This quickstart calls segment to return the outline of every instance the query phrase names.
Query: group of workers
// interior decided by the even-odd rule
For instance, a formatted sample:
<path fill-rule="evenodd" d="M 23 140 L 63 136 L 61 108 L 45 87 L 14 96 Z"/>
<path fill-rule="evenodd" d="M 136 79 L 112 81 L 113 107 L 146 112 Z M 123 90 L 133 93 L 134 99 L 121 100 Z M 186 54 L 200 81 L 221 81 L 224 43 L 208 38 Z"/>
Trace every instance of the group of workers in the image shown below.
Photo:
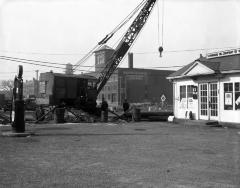
<path fill-rule="evenodd" d="M 108 109 L 108 105 L 107 101 L 103 98 L 102 97 L 101 110 L 102 111 L 106 111 Z M 125 114 L 129 109 L 130 106 L 126 98 L 123 103 L 123 108 Z"/>

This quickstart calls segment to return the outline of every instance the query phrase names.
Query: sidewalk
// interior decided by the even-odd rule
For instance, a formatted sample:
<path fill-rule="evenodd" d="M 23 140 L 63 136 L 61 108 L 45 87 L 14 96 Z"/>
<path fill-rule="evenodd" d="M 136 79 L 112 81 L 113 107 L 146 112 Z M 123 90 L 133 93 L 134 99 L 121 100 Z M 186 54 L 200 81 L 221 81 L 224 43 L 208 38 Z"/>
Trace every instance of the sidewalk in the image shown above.
<path fill-rule="evenodd" d="M 176 119 L 175 117 L 174 122 L 174 123 L 179 124 L 191 126 L 200 126 L 215 127 L 232 128 L 240 129 L 240 124 L 236 123 L 232 123 L 222 122 L 206 120 L 197 120 L 181 119 Z"/>

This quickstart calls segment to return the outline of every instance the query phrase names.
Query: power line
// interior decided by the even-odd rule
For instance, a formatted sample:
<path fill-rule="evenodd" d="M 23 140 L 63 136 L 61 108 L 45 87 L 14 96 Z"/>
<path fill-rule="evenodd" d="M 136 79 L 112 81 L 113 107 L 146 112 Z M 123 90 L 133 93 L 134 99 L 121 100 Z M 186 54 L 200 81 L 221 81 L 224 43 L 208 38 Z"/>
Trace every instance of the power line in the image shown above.
<path fill-rule="evenodd" d="M 27 64 L 35 65 L 40 66 L 53 68 L 66 69 L 62 67 L 53 66 L 49 65 L 44 65 L 36 63 L 27 62 L 20 60 L 8 58 L 0 57 L 0 59 L 5 60 L 16 62 Z"/>
<path fill-rule="evenodd" d="M 14 59 L 14 60 L 29 61 L 39 63 L 47 64 L 60 65 L 65 65 L 63 66 L 67 65 L 63 63 L 58 63 L 46 61 L 34 60 L 30 59 L 18 58 L 7 56 L 0 56 L 0 58 Z"/>
<path fill-rule="evenodd" d="M 42 65 L 36 63 L 50 64 L 57 65 L 67 65 L 65 64 L 59 63 L 55 63 L 47 61 L 42 61 L 34 60 L 19 58 L 12 57 L 6 56 L 0 56 L 0 59 L 7 60 L 11 60 L 9 61 L 14 60 L 12 61 L 17 60 L 17 62 L 20 62 L 25 63 L 42 66 Z M 169 68 L 182 67 L 180 66 L 170 66 L 166 67 L 142 67 L 145 68 Z M 90 66 L 84 65 L 80 65 L 82 66 L 78 66 L 81 67 L 93 68 L 96 66 L 94 65 L 88 65 Z M 57 68 L 65 69 L 66 68 L 62 67 L 48 66 L 50 65 L 46 66 L 46 67 Z M 79 70 L 80 71 L 84 71 L 91 72 L 89 68 L 88 70 Z M 104 68 L 106 66 L 97 66 L 100 68 Z M 33 62 L 35 63 L 30 63 Z M 75 69 L 77 70 L 79 69 Z M 28 62 L 25 62 L 26 61 Z"/>
<path fill-rule="evenodd" d="M 0 72 L 0 74 L 11 74 L 16 73 L 17 75 L 17 71 L 13 72 Z M 25 74 L 26 72 L 29 73 L 31 73 L 29 72 L 33 73 L 33 71 L 24 71 Z"/>
<path fill-rule="evenodd" d="M 5 60 L 14 62 L 18 62 L 20 63 L 33 65 L 45 67 L 51 68 L 55 68 L 65 70 L 67 69 L 63 67 L 61 67 L 49 65 L 37 64 L 39 63 L 34 63 L 27 61 L 22 61 L 24 60 L 10 58 L 0 57 L 1 60 Z M 75 70 L 82 71 L 88 72 L 85 70 L 77 69 Z"/>
<path fill-rule="evenodd" d="M 64 56 L 71 55 L 87 55 L 87 53 L 48 53 L 32 52 L 15 51 L 0 50 L 0 52 L 4 52 L 20 54 L 30 54 L 47 55 L 66 55 Z M 232 47 L 227 47 L 211 48 L 205 48 L 191 49 L 175 50 L 166 50 L 163 52 L 168 53 L 178 53 L 183 52 L 200 51 L 213 50 L 224 49 L 233 48 L 237 48 L 240 46 L 230 46 Z M 133 54 L 156 54 L 160 53 L 155 51 L 152 51 L 148 52 L 136 52 Z"/>
<path fill-rule="evenodd" d="M 21 61 L 21 60 L 8 59 L 4 58 L 0 58 L 1 59 L 10 61 L 15 62 L 23 63 L 28 64 L 39 66 L 42 66 L 52 68 L 56 68 L 65 70 L 65 68 L 54 66 L 45 65 L 34 63 Z M 79 70 L 78 68 L 78 71 L 84 71 L 90 73 L 92 73 L 97 74 L 102 72 L 100 71 L 93 71 Z M 181 67 L 179 66 L 170 66 L 166 67 L 154 67 L 157 68 L 172 68 Z M 138 69 L 143 69 L 147 70 L 146 68 L 148 67 L 143 67 L 145 68 L 140 68 Z M 138 75 L 137 73 L 133 75 Z M 118 73 L 113 73 L 116 74 Z M 148 68 L 150 68 L 149 66 Z"/>
<path fill-rule="evenodd" d="M 22 61 L 32 62 L 45 64 L 58 65 L 62 65 L 64 66 L 68 63 L 59 63 L 47 61 L 34 60 L 30 59 L 26 59 L 13 57 L 7 56 L 0 56 L 0 58 L 9 59 L 17 60 Z M 94 67 L 92 66 L 82 65 L 79 67 Z"/>
<path fill-rule="evenodd" d="M 222 49 L 222 50 L 226 49 L 235 48 L 239 48 L 239 46 L 234 46 L 236 47 L 231 46 L 233 47 L 229 47 L 213 48 L 206 48 L 192 49 L 176 50 L 167 50 L 163 52 L 166 53 L 174 53 L 185 52 L 200 51 L 213 50 L 217 50 Z M 151 51 L 147 52 L 133 52 L 133 53 L 138 55 L 147 54 L 157 54 L 160 52 L 154 51 Z"/>
<path fill-rule="evenodd" d="M 49 55 L 53 56 L 57 55 L 62 56 L 68 56 L 72 55 L 72 56 L 87 55 L 84 53 L 47 53 L 35 52 L 31 52 L 17 51 L 1 50 L 0 51 L 1 52 L 11 53 L 18 54 L 25 54 L 40 55 Z"/>

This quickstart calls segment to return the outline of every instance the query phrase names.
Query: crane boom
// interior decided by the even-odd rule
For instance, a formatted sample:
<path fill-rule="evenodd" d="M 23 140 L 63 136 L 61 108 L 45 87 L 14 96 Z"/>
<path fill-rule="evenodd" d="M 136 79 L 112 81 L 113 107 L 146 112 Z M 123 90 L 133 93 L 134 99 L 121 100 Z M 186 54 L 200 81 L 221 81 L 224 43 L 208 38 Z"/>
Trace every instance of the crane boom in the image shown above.
<path fill-rule="evenodd" d="M 114 72 L 121 61 L 126 54 L 143 27 L 147 21 L 148 18 L 157 0 L 147 0 L 145 4 L 126 32 L 124 36 L 116 48 L 115 51 L 107 64 L 101 72 L 97 82 L 96 84 L 97 88 L 97 93 L 98 95 L 110 77 Z"/>

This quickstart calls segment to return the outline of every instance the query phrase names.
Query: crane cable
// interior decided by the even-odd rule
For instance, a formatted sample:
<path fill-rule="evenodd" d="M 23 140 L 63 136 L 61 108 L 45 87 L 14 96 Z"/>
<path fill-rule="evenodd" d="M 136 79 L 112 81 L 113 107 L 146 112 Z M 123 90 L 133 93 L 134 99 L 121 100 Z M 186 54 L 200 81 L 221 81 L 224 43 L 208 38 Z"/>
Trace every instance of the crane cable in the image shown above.
<path fill-rule="evenodd" d="M 139 32 L 137 36 L 130 47 L 129 50 L 130 52 L 130 50 L 134 45 L 137 40 L 137 39 L 140 35 L 140 34 L 143 30 L 144 26 L 145 27 L 148 20 L 149 19 L 147 19 L 141 30 Z M 121 65 L 121 63 L 123 63 L 124 58 L 125 60 L 126 55 L 127 54 L 125 54 L 122 59 L 122 60 L 119 65 Z M 106 64 L 107 65 L 113 60 L 111 59 L 109 59 Z M 122 40 L 126 33 L 122 34 L 124 35 L 118 40 Z M 149 18 L 150 16 L 151 15 L 153 11 L 150 11 Z M 101 72 L 97 75 L 101 75 L 103 73 Z M 91 70 L 91 69 L 92 68 L 88 69 Z M 105 66 L 104 69 L 106 68 Z"/>
<path fill-rule="evenodd" d="M 158 14 L 158 43 L 159 47 L 158 50 L 160 54 L 160 57 L 162 57 L 163 48 L 164 40 L 164 0 L 162 0 L 162 17 L 161 15 L 162 19 L 161 32 L 161 45 L 160 42 L 160 18 L 159 20 L 160 16 L 160 13 L 159 4 L 157 4 Z"/>
<path fill-rule="evenodd" d="M 82 57 L 84 58 L 82 58 L 74 65 L 72 66 L 74 67 L 73 70 L 74 71 L 76 71 L 77 68 L 88 59 L 89 59 L 94 52 L 95 51 L 102 47 L 102 45 L 99 46 L 98 44 L 92 48 L 87 54 Z"/>
<path fill-rule="evenodd" d="M 162 47 L 164 43 L 164 0 L 162 0 Z"/>
<path fill-rule="evenodd" d="M 123 19 L 123 21 L 119 22 L 121 23 L 117 25 L 113 30 L 113 31 L 108 34 L 94 47 L 82 58 L 75 64 L 73 70 L 76 71 L 77 67 L 81 65 L 83 63 L 88 59 L 90 58 L 94 51 L 95 51 L 101 48 L 108 40 L 130 20 L 131 20 L 131 19 L 145 3 L 148 0 L 143 0 L 134 10 L 129 13 L 131 14 L 127 14 L 129 15 Z"/>

